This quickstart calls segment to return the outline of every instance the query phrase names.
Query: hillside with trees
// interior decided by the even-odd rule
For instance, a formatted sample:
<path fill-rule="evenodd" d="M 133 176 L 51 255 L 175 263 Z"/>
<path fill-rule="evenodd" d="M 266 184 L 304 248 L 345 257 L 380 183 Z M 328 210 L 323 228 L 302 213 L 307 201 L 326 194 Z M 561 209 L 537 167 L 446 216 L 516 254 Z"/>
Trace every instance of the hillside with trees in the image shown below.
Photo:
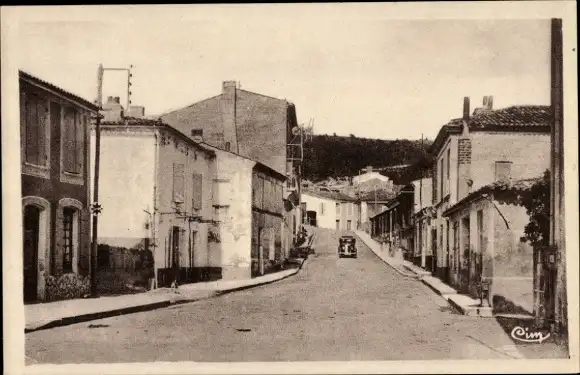
<path fill-rule="evenodd" d="M 430 172 L 432 160 L 426 151 L 433 141 L 427 140 L 408 140 L 404 139 L 398 140 L 385 140 L 365 138 L 359 138 L 353 135 L 348 137 L 332 135 L 314 135 L 312 139 L 304 145 L 304 164 L 303 175 L 306 179 L 316 182 L 332 177 L 333 178 L 358 175 L 359 170 L 368 166 L 379 167 L 384 167 L 409 164 L 409 167 L 388 171 L 380 172 L 392 179 L 395 184 L 405 184 L 422 176 L 427 177 Z"/>

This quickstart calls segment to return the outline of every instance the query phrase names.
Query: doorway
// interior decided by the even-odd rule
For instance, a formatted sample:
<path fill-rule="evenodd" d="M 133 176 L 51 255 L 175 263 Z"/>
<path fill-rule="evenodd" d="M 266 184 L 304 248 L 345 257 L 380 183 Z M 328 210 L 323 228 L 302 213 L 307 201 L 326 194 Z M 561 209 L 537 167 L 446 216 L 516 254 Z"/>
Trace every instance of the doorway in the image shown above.
<path fill-rule="evenodd" d="M 175 281 L 179 281 L 180 261 L 179 262 L 180 252 L 180 227 L 173 226 L 171 233 L 171 242 L 172 246 L 171 251 L 171 267 L 173 271 L 174 279 Z"/>
<path fill-rule="evenodd" d="M 35 302 L 37 298 L 38 274 L 37 266 L 38 264 L 39 239 L 40 231 L 40 220 L 41 208 L 33 205 L 27 205 L 24 210 L 23 225 L 23 282 L 24 302 Z"/>

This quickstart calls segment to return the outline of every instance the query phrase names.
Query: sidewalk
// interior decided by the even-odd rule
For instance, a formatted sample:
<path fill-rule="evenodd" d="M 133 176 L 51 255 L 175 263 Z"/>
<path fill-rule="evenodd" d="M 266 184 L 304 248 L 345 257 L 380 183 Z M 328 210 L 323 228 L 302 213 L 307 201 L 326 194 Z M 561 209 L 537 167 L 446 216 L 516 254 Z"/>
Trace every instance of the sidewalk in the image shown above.
<path fill-rule="evenodd" d="M 365 232 L 359 231 L 355 231 L 356 235 L 382 260 L 401 274 L 408 277 L 420 280 L 440 295 L 464 315 L 471 315 L 483 317 L 493 317 L 491 307 L 479 307 L 480 301 L 474 299 L 466 295 L 460 294 L 455 290 L 437 278 L 432 276 L 430 272 L 423 269 L 403 259 L 395 258 L 389 256 L 386 250 L 382 250 L 380 244 L 376 241 L 372 239 L 370 235 Z"/>
<path fill-rule="evenodd" d="M 306 259 L 298 259 L 299 268 L 290 269 L 246 280 L 234 280 L 205 282 L 181 285 L 177 290 L 166 288 L 157 289 L 144 293 L 88 299 L 78 299 L 28 305 L 24 305 L 26 323 L 25 328 L 25 333 L 114 316 L 151 310 L 169 306 L 173 304 L 187 303 L 240 290 L 267 284 L 292 276 L 299 272 Z"/>

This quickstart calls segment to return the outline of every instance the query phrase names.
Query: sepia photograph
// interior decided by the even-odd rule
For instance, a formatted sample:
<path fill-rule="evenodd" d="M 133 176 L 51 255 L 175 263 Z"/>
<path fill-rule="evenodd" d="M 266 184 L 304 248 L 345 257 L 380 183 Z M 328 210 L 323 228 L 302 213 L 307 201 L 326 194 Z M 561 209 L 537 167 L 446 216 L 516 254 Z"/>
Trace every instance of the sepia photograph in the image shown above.
<path fill-rule="evenodd" d="M 569 1 L 468 2 L 22 6 L 2 6 L 2 135 L 4 356 L 13 358 L 7 373 L 449 373 L 578 371 L 578 141 L 576 3 Z"/>

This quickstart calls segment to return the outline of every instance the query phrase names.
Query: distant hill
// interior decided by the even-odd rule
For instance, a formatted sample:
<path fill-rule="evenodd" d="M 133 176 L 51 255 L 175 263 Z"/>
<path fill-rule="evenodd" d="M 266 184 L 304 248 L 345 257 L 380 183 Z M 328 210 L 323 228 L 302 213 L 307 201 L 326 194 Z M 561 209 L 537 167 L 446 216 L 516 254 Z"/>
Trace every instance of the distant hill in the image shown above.
<path fill-rule="evenodd" d="M 420 140 L 386 140 L 363 138 L 359 138 L 353 135 L 348 137 L 332 135 L 314 135 L 312 139 L 305 144 L 304 155 L 304 164 L 303 177 L 315 182 L 332 177 L 353 176 L 358 175 L 360 169 L 368 166 L 379 167 L 384 167 L 409 164 L 406 168 L 395 168 L 381 173 L 391 178 L 395 184 L 406 184 L 415 179 L 421 177 L 421 170 L 423 170 L 423 177 L 427 177 L 426 173 L 429 173 L 432 161 L 426 150 L 433 141 L 423 139 L 423 147 Z"/>

